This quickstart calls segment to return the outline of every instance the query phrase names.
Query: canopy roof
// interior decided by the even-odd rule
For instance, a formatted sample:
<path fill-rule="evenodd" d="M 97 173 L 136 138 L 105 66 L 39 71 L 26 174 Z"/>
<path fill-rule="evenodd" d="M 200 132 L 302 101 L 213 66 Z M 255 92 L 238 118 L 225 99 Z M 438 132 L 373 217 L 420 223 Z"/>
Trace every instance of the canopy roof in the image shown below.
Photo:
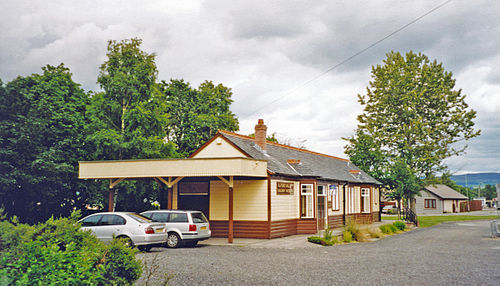
<path fill-rule="evenodd" d="M 219 176 L 263 177 L 267 177 L 267 162 L 263 160 L 259 160 L 248 158 L 191 158 L 187 159 L 161 159 L 139 160 L 96 161 L 83 161 L 79 162 L 79 179 L 106 179 L 129 178 L 181 177 L 196 177 Z"/>

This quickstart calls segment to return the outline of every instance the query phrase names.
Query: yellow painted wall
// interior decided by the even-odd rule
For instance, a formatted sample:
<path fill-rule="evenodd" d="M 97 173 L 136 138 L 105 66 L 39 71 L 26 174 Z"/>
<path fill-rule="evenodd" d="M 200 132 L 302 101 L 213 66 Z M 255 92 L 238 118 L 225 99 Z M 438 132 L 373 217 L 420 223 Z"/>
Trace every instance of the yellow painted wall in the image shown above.
<path fill-rule="evenodd" d="M 174 209 L 178 209 L 178 199 L 177 201 L 178 195 L 178 184 L 175 184 L 173 188 L 173 193 L 172 208 Z"/>
<path fill-rule="evenodd" d="M 230 144 L 225 140 L 221 138 L 217 138 L 209 144 L 193 157 L 196 158 L 217 158 L 224 157 L 222 158 L 233 157 L 247 157 L 242 153 Z"/>
<path fill-rule="evenodd" d="M 267 221 L 267 180 L 244 180 L 240 181 L 235 181 L 233 191 L 233 219 L 236 220 L 259 221 Z M 210 181 L 210 220 L 228 220 L 228 204 L 229 200 L 228 195 L 228 185 L 220 181 Z"/>
<path fill-rule="evenodd" d="M 299 182 L 288 181 L 284 180 L 271 180 L 271 203 L 272 201 L 271 210 L 271 221 L 290 219 L 295 219 L 299 218 L 300 214 L 299 201 L 300 203 L 300 186 Z M 277 195 L 277 182 L 281 182 L 294 183 L 294 191 L 293 195 Z"/>

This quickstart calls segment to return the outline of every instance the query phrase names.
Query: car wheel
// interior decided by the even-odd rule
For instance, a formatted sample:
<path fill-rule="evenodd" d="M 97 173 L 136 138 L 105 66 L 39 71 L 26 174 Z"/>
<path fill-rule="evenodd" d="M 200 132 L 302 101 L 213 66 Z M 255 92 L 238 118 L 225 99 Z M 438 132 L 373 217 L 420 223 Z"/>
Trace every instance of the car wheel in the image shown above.
<path fill-rule="evenodd" d="M 116 238 L 123 240 L 125 245 L 132 248 L 134 247 L 134 243 L 133 242 L 129 237 L 125 236 L 120 236 Z"/>
<path fill-rule="evenodd" d="M 180 245 L 181 241 L 179 235 L 173 232 L 168 234 L 167 241 L 166 243 L 167 247 L 172 248 L 176 248 Z"/>
<path fill-rule="evenodd" d="M 150 245 L 140 245 L 142 246 L 138 246 L 138 248 L 140 251 L 149 252 L 152 248 L 152 246 Z"/>

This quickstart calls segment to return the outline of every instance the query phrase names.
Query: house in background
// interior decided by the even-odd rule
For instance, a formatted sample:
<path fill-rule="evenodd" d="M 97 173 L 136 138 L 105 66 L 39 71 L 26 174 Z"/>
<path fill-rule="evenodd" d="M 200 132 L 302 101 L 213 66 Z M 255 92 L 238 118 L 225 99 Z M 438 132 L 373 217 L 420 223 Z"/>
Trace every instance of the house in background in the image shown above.
<path fill-rule="evenodd" d="M 106 179 L 110 180 L 109 191 L 109 210 L 113 212 L 115 191 L 112 189 L 124 179 L 152 178 L 162 185 L 166 185 L 165 194 L 160 202 L 162 209 L 171 209 L 202 210 L 209 219 L 213 237 L 227 237 L 229 242 L 233 242 L 233 237 L 246 238 L 272 238 L 298 234 L 313 234 L 327 227 L 340 227 L 352 219 L 358 223 L 370 223 L 380 220 L 380 183 L 354 165 L 349 160 L 267 141 L 266 136 L 267 127 L 261 118 L 255 128 L 255 138 L 221 130 L 187 159 L 131 160 L 80 162 L 79 179 Z"/>
<path fill-rule="evenodd" d="M 420 191 L 420 196 L 416 196 L 416 208 L 417 214 L 432 214 L 453 213 L 460 212 L 460 203 L 468 201 L 467 197 L 460 193 L 445 185 L 439 184 L 431 185 L 426 187 Z"/>

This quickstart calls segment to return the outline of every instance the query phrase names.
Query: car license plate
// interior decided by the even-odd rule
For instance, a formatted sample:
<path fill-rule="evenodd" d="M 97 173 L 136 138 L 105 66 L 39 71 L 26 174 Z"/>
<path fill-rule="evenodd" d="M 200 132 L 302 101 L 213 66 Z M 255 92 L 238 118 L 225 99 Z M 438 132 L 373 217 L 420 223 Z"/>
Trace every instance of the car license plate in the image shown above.
<path fill-rule="evenodd" d="M 205 230 L 208 228 L 206 226 L 202 226 L 201 228 L 200 226 L 200 230 Z"/>
<path fill-rule="evenodd" d="M 161 233 L 165 231 L 165 229 L 163 228 L 157 228 L 156 231 L 156 233 Z"/>

